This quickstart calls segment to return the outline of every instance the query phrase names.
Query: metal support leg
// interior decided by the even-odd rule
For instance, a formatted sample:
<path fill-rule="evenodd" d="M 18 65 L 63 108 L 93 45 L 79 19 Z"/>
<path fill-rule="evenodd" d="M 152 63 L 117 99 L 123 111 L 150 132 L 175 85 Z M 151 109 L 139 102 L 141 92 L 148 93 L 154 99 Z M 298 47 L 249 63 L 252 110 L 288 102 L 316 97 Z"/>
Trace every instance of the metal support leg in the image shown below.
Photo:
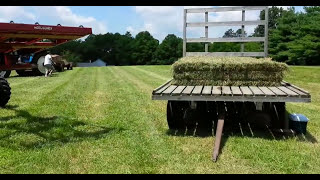
<path fill-rule="evenodd" d="M 223 128 L 224 124 L 224 115 L 221 115 L 218 120 L 216 134 L 214 145 L 213 157 L 213 161 L 216 162 L 219 154 L 220 149 L 220 145 L 221 141 Z"/>
<path fill-rule="evenodd" d="M 289 123 L 288 114 L 286 110 L 286 105 L 284 102 L 284 113 L 283 111 L 284 115 L 284 129 L 289 131 Z"/>

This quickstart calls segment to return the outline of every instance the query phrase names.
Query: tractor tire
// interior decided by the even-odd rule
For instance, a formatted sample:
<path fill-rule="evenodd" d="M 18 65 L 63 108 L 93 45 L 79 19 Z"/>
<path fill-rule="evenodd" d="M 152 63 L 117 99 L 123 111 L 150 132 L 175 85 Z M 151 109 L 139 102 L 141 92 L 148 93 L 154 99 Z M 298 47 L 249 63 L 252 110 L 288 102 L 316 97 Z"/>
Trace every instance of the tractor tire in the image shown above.
<path fill-rule="evenodd" d="M 0 79 L 0 107 L 4 107 L 7 104 L 10 99 L 11 93 L 11 89 L 8 82 L 5 79 L 1 78 Z"/>
<path fill-rule="evenodd" d="M 8 71 L 0 71 L 0 78 L 8 78 L 10 75 L 11 74 L 11 70 L 6 70 Z"/>
<path fill-rule="evenodd" d="M 185 129 L 186 127 L 185 120 L 184 122 L 184 117 L 185 111 L 189 106 L 188 102 L 176 101 L 168 101 L 167 106 L 167 121 L 169 129 L 174 130 L 181 129 Z"/>

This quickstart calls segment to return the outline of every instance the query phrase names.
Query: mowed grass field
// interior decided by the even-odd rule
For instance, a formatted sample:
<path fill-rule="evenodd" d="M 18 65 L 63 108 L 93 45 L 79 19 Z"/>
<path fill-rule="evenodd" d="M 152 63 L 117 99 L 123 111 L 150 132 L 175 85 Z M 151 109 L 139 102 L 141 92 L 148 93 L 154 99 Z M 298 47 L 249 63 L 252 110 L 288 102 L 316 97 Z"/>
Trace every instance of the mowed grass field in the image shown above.
<path fill-rule="evenodd" d="M 253 135 L 247 131 L 242 134 L 233 134 L 226 139 L 220 157 L 215 164 L 211 160 L 214 136 L 176 135 L 168 130 L 166 119 L 166 101 L 151 101 L 151 91 L 171 78 L 170 66 L 125 66 L 123 67 L 77 68 L 73 70 L 55 74 L 52 78 L 36 77 L 17 77 L 14 72 L 8 80 L 12 89 L 12 97 L 6 108 L 0 110 L 0 173 L 320 173 L 320 148 L 319 144 L 320 136 L 320 67 L 290 67 L 291 70 L 286 80 L 309 91 L 312 96 L 312 103 L 288 103 L 287 108 L 289 112 L 305 114 L 309 119 L 307 136 L 275 138 L 267 131 L 261 135 L 253 130 Z"/>

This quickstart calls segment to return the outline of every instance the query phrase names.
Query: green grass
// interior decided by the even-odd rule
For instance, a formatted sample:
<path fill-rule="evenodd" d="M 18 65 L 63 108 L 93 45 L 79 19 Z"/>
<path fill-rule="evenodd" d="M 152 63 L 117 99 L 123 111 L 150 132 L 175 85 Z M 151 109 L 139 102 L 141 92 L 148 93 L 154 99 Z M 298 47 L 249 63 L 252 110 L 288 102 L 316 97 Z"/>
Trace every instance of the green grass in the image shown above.
<path fill-rule="evenodd" d="M 166 101 L 151 101 L 151 91 L 171 78 L 170 66 L 132 66 L 128 67 L 79 68 L 57 74 L 52 78 L 36 77 L 16 77 L 14 73 L 9 80 L 12 90 L 12 97 L 6 109 L 0 109 L 0 173 L 320 173 L 320 150 L 319 143 L 311 142 L 311 137 L 320 140 L 320 93 L 320 67 L 292 67 L 286 80 L 308 90 L 312 95 L 312 103 L 288 103 L 287 107 L 290 112 L 302 113 L 311 119 L 308 125 L 309 134 L 306 140 L 300 137 L 294 137 L 282 139 L 273 139 L 266 131 L 263 136 L 254 131 L 254 137 L 247 133 L 243 136 L 238 134 L 231 135 L 227 138 L 217 164 L 211 161 L 214 136 L 203 137 L 186 135 L 171 135 L 168 131 L 166 120 Z"/>

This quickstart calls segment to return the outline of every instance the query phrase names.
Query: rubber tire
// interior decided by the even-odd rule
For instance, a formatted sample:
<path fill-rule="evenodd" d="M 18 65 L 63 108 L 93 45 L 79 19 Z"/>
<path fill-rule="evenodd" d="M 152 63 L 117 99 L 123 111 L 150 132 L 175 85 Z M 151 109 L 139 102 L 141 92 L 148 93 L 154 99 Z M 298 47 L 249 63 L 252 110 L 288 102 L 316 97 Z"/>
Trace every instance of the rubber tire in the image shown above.
<path fill-rule="evenodd" d="M 0 79 L 0 107 L 4 107 L 8 102 L 10 99 L 11 93 L 11 89 L 9 84 L 5 79 L 1 78 Z"/>
<path fill-rule="evenodd" d="M 11 72 L 11 70 L 7 70 L 3 77 L 2 78 L 8 78 L 10 76 Z M 1 75 L 0 77 L 1 78 Z"/>

